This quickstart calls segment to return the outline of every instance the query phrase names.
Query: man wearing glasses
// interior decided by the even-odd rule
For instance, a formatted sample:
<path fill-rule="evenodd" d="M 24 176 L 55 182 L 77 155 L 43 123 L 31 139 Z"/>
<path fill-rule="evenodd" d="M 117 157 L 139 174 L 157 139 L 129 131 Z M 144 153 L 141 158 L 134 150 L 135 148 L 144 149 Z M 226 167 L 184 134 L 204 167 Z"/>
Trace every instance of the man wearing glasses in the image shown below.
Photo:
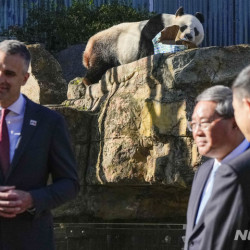
<path fill-rule="evenodd" d="M 213 250 L 246 250 L 250 249 L 250 164 L 250 147 L 241 154 L 229 162 L 227 162 L 220 166 L 216 173 L 213 190 L 209 201 L 206 208 L 204 224 L 205 224 L 202 241 L 200 245 L 200 249 Z M 233 104 L 236 122 L 248 141 L 250 141 L 250 66 L 248 66 L 237 77 L 233 84 Z"/>
<path fill-rule="evenodd" d="M 217 185 L 216 173 L 221 166 L 230 162 L 246 151 L 249 147 L 249 143 L 239 129 L 234 118 L 234 112 L 232 104 L 232 92 L 228 87 L 222 86 L 215 86 L 206 90 L 199 95 L 196 100 L 197 102 L 193 112 L 192 119 L 188 124 L 189 129 L 192 131 L 194 139 L 197 145 L 199 153 L 204 156 L 211 158 L 199 167 L 195 175 L 190 196 L 187 214 L 187 224 L 185 242 L 185 250 L 228 250 L 232 248 L 218 248 L 214 245 L 210 247 L 210 243 L 207 237 L 209 233 L 208 224 L 213 220 L 214 214 L 206 214 L 211 200 L 213 187 Z M 217 207 L 227 205 L 220 202 L 221 196 L 217 201 Z M 221 233 L 219 241 L 225 236 Z M 225 225 L 224 232 L 227 231 L 227 225 Z M 223 196 L 223 192 L 219 195 Z M 224 213 L 228 212 L 225 209 Z M 210 241 L 214 240 L 210 238 Z"/>

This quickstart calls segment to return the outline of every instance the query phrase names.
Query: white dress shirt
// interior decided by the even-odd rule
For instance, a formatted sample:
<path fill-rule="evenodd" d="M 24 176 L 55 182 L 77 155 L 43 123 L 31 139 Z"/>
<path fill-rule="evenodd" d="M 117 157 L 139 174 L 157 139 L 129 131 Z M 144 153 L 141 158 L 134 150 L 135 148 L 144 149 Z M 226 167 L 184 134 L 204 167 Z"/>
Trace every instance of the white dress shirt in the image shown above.
<path fill-rule="evenodd" d="M 10 110 L 10 111 L 6 117 L 6 121 L 8 129 L 10 145 L 10 161 L 11 163 L 15 152 L 15 150 L 16 146 L 21 134 L 21 130 L 22 128 L 25 110 L 26 105 L 26 101 L 22 94 L 20 94 L 20 95 L 16 102 L 15 102 L 6 109 Z M 0 118 L 2 114 L 2 109 L 0 106 Z"/>
<path fill-rule="evenodd" d="M 215 175 L 217 170 L 221 164 L 224 164 L 229 162 L 233 159 L 238 156 L 246 150 L 249 146 L 249 143 L 245 138 L 242 143 L 237 147 L 220 162 L 216 159 L 215 158 L 214 164 L 209 177 L 207 181 L 203 191 L 201 200 L 196 218 L 195 224 L 197 224 L 198 221 L 204 209 L 209 198 L 210 198 L 213 186 L 214 180 Z"/>

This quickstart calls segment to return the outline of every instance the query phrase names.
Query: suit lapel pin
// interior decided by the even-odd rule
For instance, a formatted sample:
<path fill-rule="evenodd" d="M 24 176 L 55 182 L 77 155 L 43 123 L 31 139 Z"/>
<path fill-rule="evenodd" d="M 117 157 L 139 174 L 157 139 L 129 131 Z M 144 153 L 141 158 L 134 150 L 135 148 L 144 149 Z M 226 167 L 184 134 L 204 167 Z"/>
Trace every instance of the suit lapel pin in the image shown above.
<path fill-rule="evenodd" d="M 32 126 L 36 126 L 37 125 L 37 121 L 35 120 L 30 120 L 30 125 Z"/>

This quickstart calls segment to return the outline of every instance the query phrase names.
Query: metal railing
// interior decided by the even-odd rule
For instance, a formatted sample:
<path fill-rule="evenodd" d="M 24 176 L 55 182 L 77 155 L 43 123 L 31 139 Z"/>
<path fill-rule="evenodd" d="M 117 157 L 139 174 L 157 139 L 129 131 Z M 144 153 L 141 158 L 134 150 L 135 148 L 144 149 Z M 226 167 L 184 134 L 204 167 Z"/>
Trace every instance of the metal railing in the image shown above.
<path fill-rule="evenodd" d="M 185 224 L 171 224 L 149 223 L 61 223 L 56 223 L 54 228 L 56 243 L 56 249 L 59 250 L 164 250 L 181 250 L 184 246 Z"/>

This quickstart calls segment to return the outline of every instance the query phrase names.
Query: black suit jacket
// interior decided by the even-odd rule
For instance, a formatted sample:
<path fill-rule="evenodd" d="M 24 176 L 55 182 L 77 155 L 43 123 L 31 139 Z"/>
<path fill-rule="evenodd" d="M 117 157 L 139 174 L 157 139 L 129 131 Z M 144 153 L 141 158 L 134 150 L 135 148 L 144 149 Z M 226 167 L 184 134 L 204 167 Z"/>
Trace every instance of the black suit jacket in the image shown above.
<path fill-rule="evenodd" d="M 75 197 L 79 190 L 79 186 L 75 162 L 68 134 L 63 117 L 59 114 L 43 106 L 34 103 L 27 98 L 26 107 L 22 129 L 20 138 L 17 144 L 11 166 L 5 179 L 0 173 L 0 185 L 4 185 L 9 186 L 14 185 L 18 189 L 30 192 L 32 196 L 36 210 L 34 215 L 27 212 L 21 214 L 14 218 L 8 219 L 0 217 L 0 250 L 37 250 L 54 249 L 53 234 L 53 222 L 50 210 Z M 50 173 L 52 177 L 53 183 L 49 185 L 46 184 Z"/>
<path fill-rule="evenodd" d="M 221 165 L 217 171 L 215 177 L 215 184 L 210 199 L 206 208 L 204 223 L 205 224 L 204 231 L 204 235 L 201 242 L 200 249 L 203 250 L 250 250 L 250 232 L 249 234 L 250 226 L 250 149 L 249 149 L 229 163 L 230 164 Z M 246 231 L 247 238 L 235 237 L 238 229 L 244 235 Z"/>
<path fill-rule="evenodd" d="M 202 165 L 197 173 L 192 187 L 187 216 L 187 224 L 185 244 L 185 250 L 245 250 L 250 249 L 250 240 L 242 240 L 239 236 L 238 240 L 235 240 L 236 230 L 240 230 L 243 234 L 245 230 L 249 230 L 250 220 L 250 148 L 242 154 L 234 159 L 228 164 L 222 164 L 216 172 L 212 193 L 202 214 L 196 226 L 193 226 L 198 207 L 197 203 L 200 198 L 205 183 L 213 166 L 213 161 L 209 161 Z"/>

